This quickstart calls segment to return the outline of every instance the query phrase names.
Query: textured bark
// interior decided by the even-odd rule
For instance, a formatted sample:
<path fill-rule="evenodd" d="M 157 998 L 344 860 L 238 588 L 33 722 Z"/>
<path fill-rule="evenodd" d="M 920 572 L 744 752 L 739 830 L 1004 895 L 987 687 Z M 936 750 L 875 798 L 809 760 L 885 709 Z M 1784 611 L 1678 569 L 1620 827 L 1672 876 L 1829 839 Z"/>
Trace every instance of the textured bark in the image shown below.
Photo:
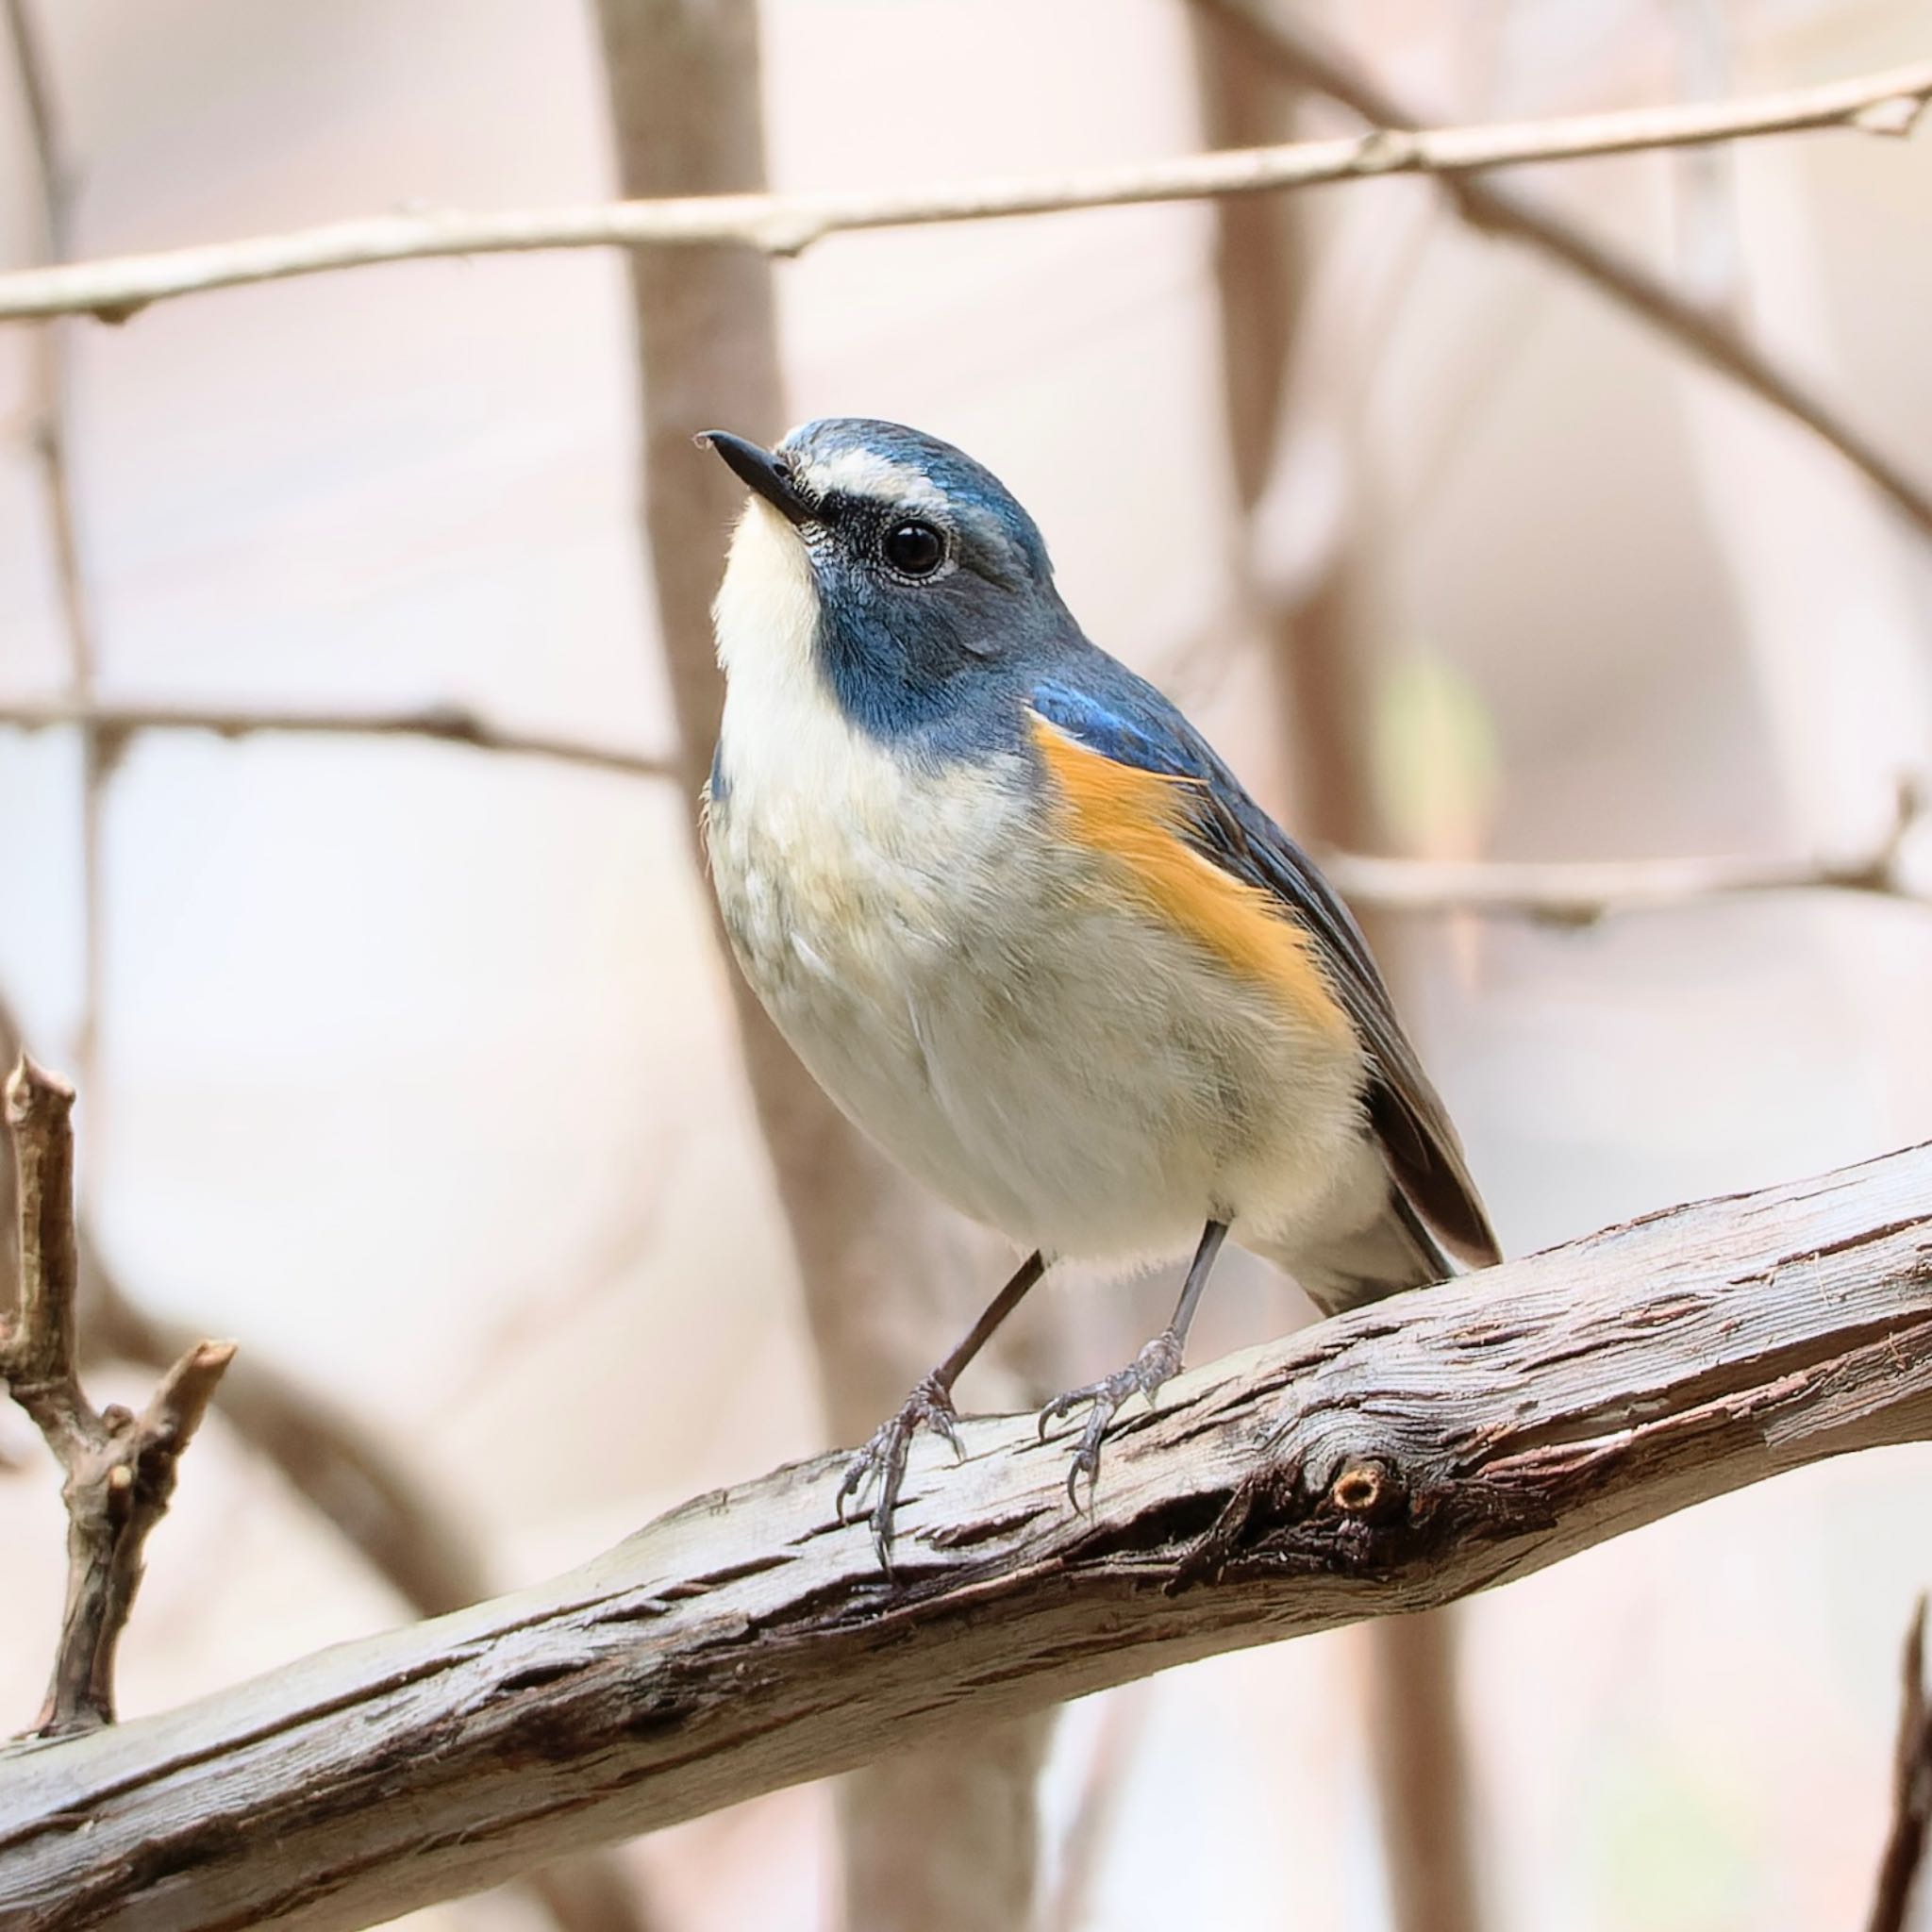
<path fill-rule="evenodd" d="M 633 251 L 628 260 L 641 368 L 644 516 L 658 624 L 678 731 L 683 780 L 693 806 L 717 738 L 724 689 L 714 660 L 709 610 L 743 489 L 720 461 L 691 446 L 697 432 L 720 426 L 768 442 L 786 426 L 772 271 L 764 257 L 743 248 Z M 863 1440 L 930 1362 L 908 1353 L 908 1340 L 928 1327 L 934 1357 L 951 1339 L 941 1292 L 956 1258 L 930 1205 L 831 1104 L 786 1046 L 740 974 L 730 976 L 746 1074 L 793 1244 L 825 1415 L 837 1440 Z M 1043 1720 L 1007 1737 L 992 1733 L 934 1763 L 904 1762 L 890 1780 L 860 1778 L 839 1794 L 848 1926 L 859 1932 L 916 1924 L 926 1932 L 1001 1932 L 1013 1922 L 981 1917 L 979 1900 L 1030 1895 L 1034 1880 L 1033 1774 L 1044 1746 Z M 765 179 L 757 11 L 752 0 L 598 0 L 622 192 L 636 198 L 753 190 Z M 981 1878 L 977 1890 L 949 1881 L 950 1868 L 970 1857 Z"/>
<path fill-rule="evenodd" d="M 662 1824 L 1218 1651 L 1432 1606 L 1522 1574 L 1685 1506 L 1826 1456 L 1932 1433 L 1932 1147 L 1818 1179 L 1674 1211 L 1459 1282 L 1392 1300 L 1189 1374 L 1121 1430 L 1091 1516 L 1066 1507 L 1063 1446 L 1037 1442 L 1030 1417 L 968 1424 L 968 1460 L 942 1468 L 902 1505 L 899 1580 L 879 1575 L 865 1527 L 834 1522 L 832 1457 L 694 1500 L 587 1567 L 536 1590 L 321 1656 L 174 1713 L 0 1756 L 0 1921 L 12 1932 L 214 1932 L 217 1927 L 361 1927 L 593 1842 Z"/>

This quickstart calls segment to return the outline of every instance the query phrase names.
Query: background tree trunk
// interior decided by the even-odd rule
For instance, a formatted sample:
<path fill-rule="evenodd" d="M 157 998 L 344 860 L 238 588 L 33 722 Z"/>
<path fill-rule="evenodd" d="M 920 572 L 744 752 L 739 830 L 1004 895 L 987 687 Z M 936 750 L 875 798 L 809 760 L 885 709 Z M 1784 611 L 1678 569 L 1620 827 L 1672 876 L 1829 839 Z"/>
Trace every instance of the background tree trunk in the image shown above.
<path fill-rule="evenodd" d="M 635 249 L 628 258 L 640 363 L 644 530 L 694 839 L 696 801 L 717 737 L 723 696 L 708 613 L 743 490 L 724 465 L 691 446 L 697 432 L 718 426 L 770 443 L 787 426 L 773 268 L 751 248 Z M 832 1105 L 783 1041 L 736 970 L 730 975 L 748 1082 L 796 1257 L 826 1422 L 835 1442 L 862 1442 L 948 1343 L 950 1285 L 961 1286 L 959 1247 L 932 1206 Z M 847 1924 L 856 1932 L 1008 1932 L 1022 1923 L 1035 1886 L 1034 1787 L 1051 1720 L 1040 1715 L 995 1727 L 934 1757 L 900 1757 L 886 1772 L 859 1771 L 840 1790 Z M 635 198 L 758 189 L 766 182 L 758 18 L 753 0 L 598 0 L 622 192 Z"/>

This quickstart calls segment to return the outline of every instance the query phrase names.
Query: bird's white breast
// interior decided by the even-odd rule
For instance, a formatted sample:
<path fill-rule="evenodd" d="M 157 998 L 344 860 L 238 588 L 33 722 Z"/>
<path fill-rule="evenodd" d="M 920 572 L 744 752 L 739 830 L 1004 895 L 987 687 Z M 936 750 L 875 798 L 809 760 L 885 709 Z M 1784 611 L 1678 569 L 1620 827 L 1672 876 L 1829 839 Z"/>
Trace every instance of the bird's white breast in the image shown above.
<path fill-rule="evenodd" d="M 1190 1244 L 1209 1214 L 1240 1213 L 1256 1227 L 1290 1228 L 1342 1183 L 1358 1146 L 1359 1062 L 1286 1015 L 1265 988 L 1241 986 L 1196 946 L 1124 903 L 1101 861 L 1056 837 L 1017 752 L 982 762 L 923 762 L 857 728 L 842 713 L 816 659 L 817 596 L 803 545 L 777 514 L 755 502 L 739 526 L 715 614 L 728 690 L 708 830 L 715 886 L 740 964 L 781 1030 L 832 1098 L 898 1160 L 942 1197 L 1023 1241 L 1066 1256 L 1167 1252 Z"/>

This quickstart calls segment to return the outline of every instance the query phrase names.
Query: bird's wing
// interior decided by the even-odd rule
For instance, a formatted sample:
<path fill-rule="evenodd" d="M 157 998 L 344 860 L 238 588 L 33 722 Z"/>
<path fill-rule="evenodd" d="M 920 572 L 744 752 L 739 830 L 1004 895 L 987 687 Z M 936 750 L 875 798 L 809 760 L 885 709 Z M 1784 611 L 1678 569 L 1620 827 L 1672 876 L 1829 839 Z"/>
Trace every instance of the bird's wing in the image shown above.
<path fill-rule="evenodd" d="M 1045 676 L 1033 686 L 1030 707 L 1038 717 L 1089 751 L 1124 766 L 1186 781 L 1183 832 L 1191 847 L 1228 874 L 1273 896 L 1311 940 L 1324 978 L 1365 1045 L 1371 1071 L 1367 1112 L 1403 1196 L 1443 1244 L 1462 1261 L 1480 1268 L 1500 1260 L 1500 1252 L 1450 1119 L 1394 1014 L 1390 996 L 1357 923 L 1307 858 L 1252 799 L 1230 771 L 1174 705 L 1116 661 L 1097 652 L 1081 662 L 1079 682 Z"/>

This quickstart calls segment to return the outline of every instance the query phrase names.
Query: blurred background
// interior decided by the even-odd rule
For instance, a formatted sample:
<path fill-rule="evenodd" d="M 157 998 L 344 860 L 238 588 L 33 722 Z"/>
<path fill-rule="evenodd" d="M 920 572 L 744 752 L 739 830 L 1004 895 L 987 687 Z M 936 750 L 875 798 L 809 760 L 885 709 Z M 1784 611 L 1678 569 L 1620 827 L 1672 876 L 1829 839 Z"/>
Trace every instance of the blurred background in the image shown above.
<path fill-rule="evenodd" d="M 799 1076 L 742 1018 L 691 841 L 710 691 L 701 619 L 732 497 L 685 432 L 855 413 L 912 422 L 986 460 L 1036 513 L 1088 631 L 1184 702 L 1288 826 L 1317 843 L 1439 858 L 1804 853 L 1870 846 L 1932 751 L 1932 554 L 1927 535 L 1821 441 L 1428 183 L 1404 179 L 1234 205 L 1151 208 L 832 239 L 799 260 L 587 253 L 403 265 L 172 302 L 127 324 L 0 331 L 0 708 L 72 694 L 270 712 L 459 704 L 503 725 L 664 755 L 681 774 L 661 782 L 393 737 L 0 731 L 0 994 L 41 1058 L 78 1076 L 97 1397 L 141 1398 L 179 1327 L 240 1339 L 243 1357 L 187 1465 L 123 1653 L 124 1709 L 161 1708 L 330 1642 L 571 1565 L 691 1493 L 867 1434 L 991 1292 L 1007 1257 L 837 1139 L 808 1183 L 784 1124 Z M 1680 1932 L 1861 1924 L 1887 1818 L 1898 1640 L 1932 1563 L 1932 1452 L 1817 1468 L 1636 1533 L 1421 1628 L 1347 1631 L 1198 1664 L 869 1778 L 777 1793 L 527 1885 L 413 1917 L 420 1932 L 676 1932 L 901 1925 Z M 1776 89 L 1924 57 L 1922 0 L 1297 0 L 1276 42 L 1176 0 L 14 0 L 49 109 L 0 76 L 0 254 L 11 265 L 273 231 L 404 204 L 508 207 L 757 181 L 853 187 L 1134 159 L 1358 126 L 1291 57 L 1302 33 L 1428 123 L 1521 118 Z M 1693 1196 L 1794 1177 L 1932 1136 L 1932 911 L 1816 891 L 1610 920 L 1581 933 L 1468 917 L 1378 918 L 1374 930 L 1512 1254 Z M 1498 176 L 1746 334 L 1932 489 L 1932 147 L 1831 135 Z M 24 1417 L 0 1407 L 0 1728 L 29 1721 L 51 1653 L 64 1565 L 58 1485 Z M 1116 1366 L 1166 1317 L 1172 1280 L 1050 1287 L 961 1391 L 967 1407 L 1015 1407 Z M 1247 1262 L 1216 1279 L 1195 1360 L 1309 1319 L 1291 1287 Z"/>

